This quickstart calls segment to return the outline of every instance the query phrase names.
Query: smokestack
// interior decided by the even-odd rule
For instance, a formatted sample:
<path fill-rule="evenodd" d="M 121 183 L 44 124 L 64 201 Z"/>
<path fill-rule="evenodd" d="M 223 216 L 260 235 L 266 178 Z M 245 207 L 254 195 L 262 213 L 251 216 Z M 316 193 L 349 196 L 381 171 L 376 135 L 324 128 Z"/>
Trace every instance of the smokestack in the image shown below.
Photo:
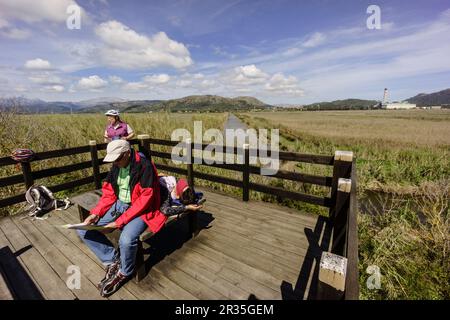
<path fill-rule="evenodd" d="M 383 100 L 383 104 L 385 104 L 389 102 L 389 93 L 387 88 L 385 88 L 384 91 Z"/>

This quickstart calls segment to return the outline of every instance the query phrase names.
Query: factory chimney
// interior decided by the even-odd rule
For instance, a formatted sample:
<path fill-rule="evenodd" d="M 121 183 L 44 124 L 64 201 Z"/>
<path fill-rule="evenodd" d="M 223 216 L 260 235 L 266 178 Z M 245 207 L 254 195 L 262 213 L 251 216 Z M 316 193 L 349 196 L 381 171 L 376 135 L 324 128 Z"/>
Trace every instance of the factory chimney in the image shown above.
<path fill-rule="evenodd" d="M 389 93 L 387 88 L 384 89 L 383 102 L 381 103 L 385 104 L 389 103 Z"/>

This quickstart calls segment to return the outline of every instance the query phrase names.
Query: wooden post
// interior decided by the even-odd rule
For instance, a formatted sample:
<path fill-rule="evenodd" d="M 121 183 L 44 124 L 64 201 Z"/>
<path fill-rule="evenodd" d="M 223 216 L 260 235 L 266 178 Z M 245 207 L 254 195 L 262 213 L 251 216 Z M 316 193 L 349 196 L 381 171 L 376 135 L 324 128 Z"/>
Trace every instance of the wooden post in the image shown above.
<path fill-rule="evenodd" d="M 335 214 L 332 221 L 333 225 L 333 234 L 332 247 L 331 252 L 338 255 L 347 256 L 346 248 L 347 238 L 347 234 L 348 216 L 350 201 L 350 196 L 352 181 L 349 179 L 340 178 L 338 181 L 338 187 L 336 199 Z"/>
<path fill-rule="evenodd" d="M 345 298 L 347 300 L 355 300 L 359 299 L 359 283 L 358 260 L 358 233 L 357 210 L 357 183 L 356 160 L 355 158 L 353 161 L 351 180 L 352 182 L 350 196 L 350 204 L 348 220 L 347 235 L 347 250 L 346 255 L 348 260 L 347 271 Z"/>
<path fill-rule="evenodd" d="M 319 269 L 319 274 L 317 296 L 316 298 L 319 300 L 339 300 L 343 299 L 346 281 L 347 263 L 347 258 L 334 254 L 327 252 L 322 252 Z"/>
<path fill-rule="evenodd" d="M 152 160 L 151 157 L 150 138 L 151 137 L 147 134 L 140 134 L 142 135 L 138 135 L 137 137 L 139 141 L 139 151 L 143 153 L 147 159 Z"/>
<path fill-rule="evenodd" d="M 332 179 L 331 194 L 331 205 L 329 213 L 329 217 L 333 220 L 335 213 L 336 199 L 338 186 L 338 182 L 339 178 L 350 178 L 352 167 L 353 156 L 353 152 L 349 151 L 336 151 L 334 157 L 333 175 Z"/>
<path fill-rule="evenodd" d="M 243 201 L 248 201 L 249 199 L 249 178 L 250 174 L 249 167 L 249 144 L 243 144 L 244 155 L 243 174 Z"/>
<path fill-rule="evenodd" d="M 194 160 L 194 143 L 191 142 L 191 139 L 186 139 L 187 157 L 188 157 L 187 168 L 188 179 L 188 183 L 191 188 L 194 188 L 194 170 L 193 166 Z"/>
<path fill-rule="evenodd" d="M 21 162 L 22 174 L 23 172 L 24 181 L 26 189 L 27 190 L 34 184 L 34 180 L 32 176 L 32 172 L 30 162 Z"/>
<path fill-rule="evenodd" d="M 101 183 L 99 166 L 99 162 L 98 157 L 96 140 L 90 140 L 89 142 L 91 157 L 95 187 L 97 189 L 101 189 Z"/>

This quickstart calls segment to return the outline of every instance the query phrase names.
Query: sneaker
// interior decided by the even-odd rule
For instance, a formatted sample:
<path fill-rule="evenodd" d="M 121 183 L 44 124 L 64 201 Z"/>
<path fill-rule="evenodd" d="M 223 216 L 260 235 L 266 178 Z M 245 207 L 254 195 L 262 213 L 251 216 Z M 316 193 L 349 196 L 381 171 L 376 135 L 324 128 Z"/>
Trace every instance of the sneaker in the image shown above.
<path fill-rule="evenodd" d="M 124 275 L 118 270 L 116 274 L 109 280 L 104 283 L 100 291 L 101 296 L 103 297 L 107 297 L 111 295 L 117 291 L 129 278 L 129 276 Z"/>
<path fill-rule="evenodd" d="M 109 280 L 117 273 L 120 268 L 120 259 L 116 259 L 114 262 L 107 266 L 106 272 L 104 278 L 98 283 L 97 287 L 100 291 L 101 290 L 105 282 Z"/>

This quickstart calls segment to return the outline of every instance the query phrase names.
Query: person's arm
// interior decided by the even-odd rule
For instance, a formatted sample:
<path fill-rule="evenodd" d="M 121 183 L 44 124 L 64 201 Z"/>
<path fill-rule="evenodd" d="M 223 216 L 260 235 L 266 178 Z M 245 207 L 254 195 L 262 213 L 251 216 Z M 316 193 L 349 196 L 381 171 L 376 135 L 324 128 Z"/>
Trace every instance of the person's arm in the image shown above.
<path fill-rule="evenodd" d="M 172 201 L 171 200 L 171 196 L 169 192 L 168 195 L 168 196 L 161 205 L 160 210 L 161 212 L 167 216 L 177 215 L 180 214 L 186 210 L 185 206 L 181 204 L 182 205 L 173 205 Z"/>
<path fill-rule="evenodd" d="M 107 131 L 108 130 L 105 130 L 104 135 L 104 141 L 105 143 L 109 143 L 111 140 L 108 136 Z"/>
<path fill-rule="evenodd" d="M 115 220 L 115 224 L 118 229 L 122 227 L 135 218 L 143 213 L 147 209 L 149 209 L 151 203 L 154 199 L 154 192 L 153 188 L 143 188 L 141 193 L 139 197 L 133 201 L 132 205 L 117 219 Z"/>
<path fill-rule="evenodd" d="M 122 137 L 122 139 L 127 140 L 129 140 L 133 138 L 135 134 L 134 133 L 133 129 L 127 124 L 127 132 L 129 133 L 128 136 L 124 137 Z"/>
<path fill-rule="evenodd" d="M 117 198 L 114 192 L 112 185 L 107 181 L 106 180 L 103 184 L 102 191 L 102 195 L 97 205 L 90 211 L 91 215 L 96 215 L 100 217 L 102 217 L 111 207 L 117 200 Z"/>

